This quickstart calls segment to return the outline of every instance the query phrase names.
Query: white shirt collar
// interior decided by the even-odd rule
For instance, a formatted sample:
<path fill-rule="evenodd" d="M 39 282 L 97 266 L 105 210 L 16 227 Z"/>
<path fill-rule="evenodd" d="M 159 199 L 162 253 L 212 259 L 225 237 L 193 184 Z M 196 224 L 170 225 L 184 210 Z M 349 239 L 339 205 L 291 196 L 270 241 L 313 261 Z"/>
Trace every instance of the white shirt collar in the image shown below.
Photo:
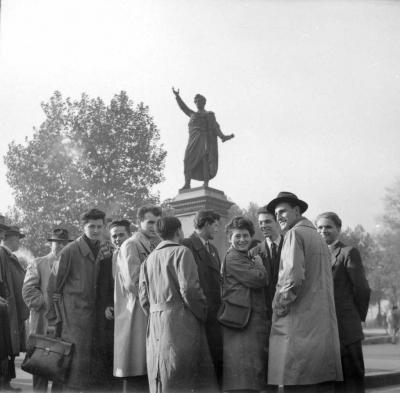
<path fill-rule="evenodd" d="M 272 240 L 268 237 L 267 236 L 266 241 L 267 243 L 269 248 L 271 248 L 272 243 L 275 243 L 277 247 L 279 247 L 281 240 L 282 235 L 279 235 L 276 240 L 272 242 Z"/>
<path fill-rule="evenodd" d="M 336 245 L 339 241 L 339 239 L 336 240 L 336 241 L 329 245 L 328 246 L 329 250 L 332 252 Z"/>

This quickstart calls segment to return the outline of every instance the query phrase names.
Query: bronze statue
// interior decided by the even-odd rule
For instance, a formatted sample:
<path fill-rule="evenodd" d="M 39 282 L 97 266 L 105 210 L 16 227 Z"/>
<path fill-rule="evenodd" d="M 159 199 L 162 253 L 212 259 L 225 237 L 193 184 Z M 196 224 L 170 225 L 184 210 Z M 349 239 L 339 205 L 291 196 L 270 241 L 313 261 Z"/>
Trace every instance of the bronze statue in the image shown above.
<path fill-rule="evenodd" d="M 190 183 L 192 179 L 204 181 L 204 187 L 208 186 L 209 180 L 215 177 L 218 169 L 218 136 L 224 142 L 234 137 L 234 135 L 224 135 L 220 129 L 213 112 L 205 110 L 206 98 L 198 93 L 194 98 L 194 102 L 197 108 L 197 112 L 190 109 L 181 98 L 179 94 L 179 90 L 172 89 L 179 107 L 190 119 L 188 124 L 189 128 L 189 137 L 188 144 L 185 151 L 184 166 L 185 183 L 181 190 L 190 189 Z"/>

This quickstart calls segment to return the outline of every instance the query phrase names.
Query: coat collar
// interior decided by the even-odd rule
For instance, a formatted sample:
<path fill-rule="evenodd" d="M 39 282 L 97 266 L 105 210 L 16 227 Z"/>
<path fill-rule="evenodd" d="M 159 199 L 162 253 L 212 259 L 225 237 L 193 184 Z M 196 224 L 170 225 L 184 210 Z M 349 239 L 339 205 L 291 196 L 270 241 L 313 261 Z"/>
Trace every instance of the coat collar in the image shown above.
<path fill-rule="evenodd" d="M 25 272 L 25 268 L 23 267 L 19 261 L 17 256 L 7 247 L 3 245 L 0 246 L 1 247 L 5 250 L 5 251 L 7 255 L 11 261 L 18 269 L 23 271 L 24 272 Z"/>
<path fill-rule="evenodd" d="M 332 247 L 332 248 L 331 252 L 334 257 L 337 258 L 341 251 L 341 250 L 344 246 L 344 244 L 339 241 Z"/>
<path fill-rule="evenodd" d="M 5 250 L 9 257 L 14 258 L 12 259 L 17 259 L 16 255 L 13 253 L 11 249 L 4 245 L 1 245 L 1 247 Z"/>
<path fill-rule="evenodd" d="M 190 237 L 193 243 L 194 249 L 198 251 L 205 250 L 207 250 L 206 249 L 199 235 L 195 232 L 194 231 Z"/>
<path fill-rule="evenodd" d="M 86 241 L 84 240 L 83 235 L 76 239 L 76 243 L 77 242 L 83 256 L 87 256 L 93 261 L 95 261 L 95 258 Z"/>
<path fill-rule="evenodd" d="M 203 254 L 204 255 L 204 259 L 209 266 L 219 272 L 220 271 L 219 260 L 216 255 L 215 256 L 216 251 L 212 243 L 209 242 L 210 252 L 208 252 L 199 235 L 195 232 L 194 231 L 190 237 L 192 241 L 193 247 L 199 254 Z"/>
<path fill-rule="evenodd" d="M 299 220 L 291 229 L 303 226 L 304 227 L 306 227 L 311 228 L 315 230 L 316 229 L 312 222 L 307 219 L 307 218 L 302 216 Z"/>
<path fill-rule="evenodd" d="M 156 250 L 158 250 L 169 247 L 174 246 L 181 246 L 181 244 L 174 242 L 170 240 L 163 240 L 157 245 Z"/>
<path fill-rule="evenodd" d="M 132 235 L 132 237 L 133 239 L 141 243 L 141 244 L 145 249 L 148 254 L 150 254 L 151 250 L 151 242 L 149 238 L 142 232 L 140 230 L 136 232 Z M 158 237 L 154 237 L 154 242 L 158 244 L 160 243 L 161 239 Z"/>

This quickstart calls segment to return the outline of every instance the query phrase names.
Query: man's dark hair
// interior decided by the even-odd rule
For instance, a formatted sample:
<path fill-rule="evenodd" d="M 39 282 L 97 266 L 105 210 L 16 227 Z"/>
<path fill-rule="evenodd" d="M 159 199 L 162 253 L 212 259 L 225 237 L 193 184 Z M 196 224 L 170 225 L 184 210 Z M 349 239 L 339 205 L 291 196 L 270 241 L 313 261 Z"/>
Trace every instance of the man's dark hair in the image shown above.
<path fill-rule="evenodd" d="M 212 210 L 200 210 L 196 215 L 194 219 L 194 225 L 196 229 L 202 229 L 205 225 L 206 223 L 213 224 L 214 222 L 219 220 L 221 216 L 217 213 Z"/>
<path fill-rule="evenodd" d="M 342 221 L 341 220 L 337 214 L 333 212 L 325 212 L 323 213 L 318 215 L 315 221 L 315 225 L 319 219 L 324 218 L 328 219 L 332 221 L 336 227 L 336 228 L 341 229 L 342 225 Z"/>
<path fill-rule="evenodd" d="M 267 206 L 264 206 L 260 208 L 257 211 L 257 215 L 266 214 L 271 216 L 274 220 L 275 221 L 276 221 L 276 217 L 274 213 L 267 209 Z"/>
<path fill-rule="evenodd" d="M 251 237 L 255 234 L 254 225 L 251 220 L 245 217 L 239 216 L 238 217 L 234 217 L 230 223 L 226 226 L 226 233 L 230 236 L 231 232 L 236 229 L 241 229 L 248 230 Z"/>
<path fill-rule="evenodd" d="M 82 224 L 86 224 L 89 220 L 96 220 L 101 219 L 105 224 L 105 220 L 106 214 L 102 211 L 96 208 L 94 208 L 85 212 L 80 216 L 80 220 Z"/>
<path fill-rule="evenodd" d="M 144 219 L 145 214 L 149 212 L 153 214 L 154 216 L 158 217 L 162 215 L 162 208 L 158 206 L 152 205 L 148 204 L 150 205 L 145 205 L 139 208 L 137 212 L 137 220 L 141 223 Z"/>
<path fill-rule="evenodd" d="M 131 233 L 131 225 L 129 221 L 125 219 L 121 219 L 123 220 L 113 220 L 109 225 L 109 230 L 114 227 L 125 227 L 126 231 L 129 233 Z"/>
<path fill-rule="evenodd" d="M 167 217 L 163 217 L 158 220 L 156 226 L 156 231 L 160 236 L 162 239 L 167 240 L 172 239 L 175 235 L 176 231 L 178 231 L 182 226 L 182 225 L 179 219 L 175 217 L 169 216 Z"/>

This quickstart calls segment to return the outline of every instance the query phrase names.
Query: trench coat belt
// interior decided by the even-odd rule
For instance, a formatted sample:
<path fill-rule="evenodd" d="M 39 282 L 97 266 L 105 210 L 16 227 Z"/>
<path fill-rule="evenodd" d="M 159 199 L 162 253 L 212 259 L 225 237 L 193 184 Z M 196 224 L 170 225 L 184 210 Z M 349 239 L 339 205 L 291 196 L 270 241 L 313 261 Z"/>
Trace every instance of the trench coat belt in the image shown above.
<path fill-rule="evenodd" d="M 158 312 L 161 311 L 165 311 L 179 308 L 184 307 L 184 303 L 182 302 L 175 301 L 173 302 L 167 302 L 152 304 L 150 307 L 150 313 Z"/>

